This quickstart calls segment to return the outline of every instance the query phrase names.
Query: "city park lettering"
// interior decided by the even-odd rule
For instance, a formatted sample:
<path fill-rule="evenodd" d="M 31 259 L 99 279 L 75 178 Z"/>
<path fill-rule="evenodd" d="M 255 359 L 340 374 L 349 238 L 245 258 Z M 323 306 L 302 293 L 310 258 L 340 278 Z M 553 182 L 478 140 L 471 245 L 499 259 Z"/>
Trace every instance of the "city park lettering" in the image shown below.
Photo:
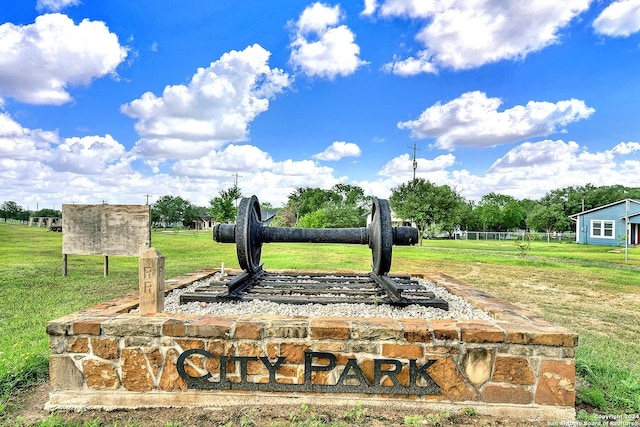
<path fill-rule="evenodd" d="M 409 384 L 402 384 L 398 377 L 404 366 L 402 360 L 385 358 L 373 359 L 373 378 L 370 382 L 362 371 L 355 358 L 348 358 L 335 384 L 317 384 L 313 382 L 314 373 L 329 372 L 340 368 L 336 355 L 328 352 L 320 352 L 308 351 L 304 353 L 304 380 L 302 384 L 285 384 L 276 382 L 276 374 L 279 367 L 286 362 L 286 357 L 280 356 L 272 363 L 270 358 L 253 356 L 216 356 L 219 360 L 219 381 L 213 381 L 214 375 L 210 372 L 196 378 L 185 371 L 190 357 L 198 355 L 207 359 L 215 358 L 210 352 L 200 349 L 191 349 L 182 353 L 177 360 L 177 372 L 187 383 L 188 387 L 198 389 L 271 391 L 301 391 L 334 393 L 338 392 L 347 393 L 433 395 L 441 394 L 440 388 L 427 371 L 437 360 L 427 360 L 421 364 L 415 359 L 408 359 Z M 268 382 L 252 382 L 248 380 L 248 363 L 261 361 L 269 374 Z M 227 363 L 232 363 L 239 368 L 239 381 L 227 378 Z M 381 385 L 385 377 L 390 380 L 391 385 Z"/>

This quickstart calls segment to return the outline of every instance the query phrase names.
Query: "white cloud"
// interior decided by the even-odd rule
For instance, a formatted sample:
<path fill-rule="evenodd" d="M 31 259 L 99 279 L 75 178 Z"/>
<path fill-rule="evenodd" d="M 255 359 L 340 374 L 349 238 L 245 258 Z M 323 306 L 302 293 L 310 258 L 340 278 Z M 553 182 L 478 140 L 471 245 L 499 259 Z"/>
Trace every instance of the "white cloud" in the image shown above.
<path fill-rule="evenodd" d="M 338 25 L 342 19 L 342 13 L 339 6 L 330 7 L 321 3 L 314 3 L 303 11 L 298 21 L 294 24 L 295 32 L 290 48 L 291 52 L 290 61 L 294 68 L 299 69 L 306 75 L 333 79 L 338 76 L 346 76 L 354 73 L 358 68 L 367 63 L 359 58 L 360 48 L 355 42 L 355 37 L 352 31 L 345 25 Z"/>
<path fill-rule="evenodd" d="M 403 60 L 396 58 L 384 66 L 384 70 L 405 76 L 421 73 L 434 73 L 440 68 L 450 68 L 456 70 L 468 69 L 503 60 L 518 60 L 559 41 L 559 31 L 568 25 L 573 18 L 588 9 L 591 0 L 541 0 L 524 2 L 480 0 L 476 1 L 454 0 L 446 2 L 435 2 L 419 0 L 386 0 L 381 4 L 367 3 L 365 11 L 372 16 L 377 9 L 380 16 L 388 18 L 400 18 L 424 21 L 424 26 L 415 38 L 424 47 L 418 53 Z"/>
<path fill-rule="evenodd" d="M 458 98 L 443 104 L 439 102 L 428 108 L 415 120 L 397 123 L 400 129 L 409 129 L 413 138 L 436 138 L 435 147 L 451 150 L 461 146 L 480 147 L 494 146 L 536 136 L 544 136 L 558 131 L 571 122 L 588 118 L 595 110 L 587 106 L 583 101 L 574 99 L 561 101 L 555 103 L 530 101 L 525 105 L 518 105 L 503 111 L 497 111 L 503 101 L 498 98 L 488 98 L 484 92 L 475 91 L 463 94 Z"/>
<path fill-rule="evenodd" d="M 239 185 L 245 195 L 256 194 L 260 201 L 269 201 L 275 206 L 280 206 L 286 203 L 288 195 L 300 187 L 317 187 L 327 189 L 342 181 L 334 176 L 334 170 L 328 167 L 320 166 L 314 162 L 309 160 L 296 161 L 289 159 L 281 162 L 274 162 L 271 168 L 267 170 L 241 172 L 242 178 L 240 178 Z"/>
<path fill-rule="evenodd" d="M 412 158 L 406 154 L 391 159 L 382 166 L 376 180 L 355 182 L 344 176 L 336 176 L 336 171 L 313 160 L 274 160 L 270 154 L 255 146 L 234 144 L 197 159 L 178 160 L 170 172 L 156 170 L 153 174 L 132 169 L 133 156 L 109 135 L 61 138 L 54 132 L 24 128 L 6 113 L 0 113 L 0 186 L 4 200 L 15 200 L 24 207 L 59 208 L 61 203 L 144 203 L 148 193 L 152 201 L 165 194 L 179 195 L 198 205 L 204 206 L 223 189 L 232 185 L 238 172 L 238 184 L 246 196 L 256 194 L 261 201 L 268 201 L 278 206 L 286 202 L 287 196 L 299 187 L 330 188 L 337 183 L 344 182 L 359 185 L 369 194 L 385 198 L 389 196 L 392 188 L 412 178 Z M 433 158 L 417 158 L 417 177 L 427 179 L 439 185 L 447 184 L 467 198 L 476 200 L 490 192 L 535 199 L 554 189 L 589 183 L 600 186 L 629 182 L 629 178 L 640 175 L 640 142 L 621 142 L 608 149 L 594 152 L 574 141 L 545 140 L 518 144 L 494 162 L 488 169 L 472 172 L 451 153 L 439 155 Z"/>
<path fill-rule="evenodd" d="M 338 5 L 331 7 L 321 3 L 314 3 L 313 5 L 309 6 L 303 11 L 295 25 L 300 34 L 320 33 L 324 32 L 329 27 L 337 26 L 341 19 L 341 11 Z"/>
<path fill-rule="evenodd" d="M 125 151 L 122 145 L 109 135 L 61 138 L 54 132 L 25 128 L 6 113 L 0 113 L 0 186 L 4 200 L 13 200 L 24 207 L 34 209 L 39 202 L 40 207 L 59 208 L 61 203 L 129 203 L 140 204 L 145 202 L 145 195 L 151 195 L 151 202 L 165 194 L 179 195 L 200 206 L 207 206 L 210 199 L 234 182 L 234 174 L 238 172 L 239 186 L 248 196 L 254 193 L 263 201 L 268 201 L 277 206 L 286 202 L 287 196 L 298 187 L 316 187 L 329 188 L 343 180 L 334 176 L 334 169 L 320 165 L 312 160 L 292 160 L 274 161 L 270 154 L 254 146 L 232 144 L 219 151 L 211 152 L 199 159 L 178 160 L 169 172 L 161 171 L 157 163 L 145 161 L 155 168 L 151 173 L 133 169 L 134 153 Z"/>
<path fill-rule="evenodd" d="M 458 191 L 464 197 L 470 200 L 479 200 L 482 196 L 492 192 L 510 195 L 519 199 L 527 198 L 538 199 L 551 190 L 572 186 L 580 186 L 589 183 L 599 186 L 629 183 L 629 177 L 637 176 L 640 171 L 640 161 L 630 156 L 640 151 L 640 144 L 634 142 L 620 143 L 607 150 L 593 152 L 573 141 L 549 140 L 534 142 L 526 142 L 518 145 L 497 160 L 487 170 L 474 173 L 464 168 L 453 169 L 457 162 L 451 154 L 430 159 L 418 159 L 417 177 L 426 179 L 439 185 L 448 185 Z M 411 179 L 413 171 L 409 155 L 403 155 L 389 161 L 378 174 L 381 178 L 374 181 L 357 182 L 367 193 L 383 197 L 390 197 L 391 189 Z"/>
<path fill-rule="evenodd" d="M 268 67 L 270 53 L 257 43 L 241 51 L 230 51 L 205 68 L 199 68 L 188 84 L 167 86 L 160 97 L 150 92 L 144 93 L 142 97 L 122 106 L 121 112 L 138 120 L 134 128 L 142 138 L 136 143 L 135 153 L 152 158 L 197 158 L 229 142 L 246 140 L 248 136 L 248 126 L 259 114 L 268 110 L 269 100 L 290 85 L 289 76 L 280 69 Z"/>
<path fill-rule="evenodd" d="M 130 159 L 122 146 L 109 135 L 103 137 L 95 136 L 67 138 L 61 141 L 56 132 L 25 128 L 6 114 L 0 114 L 0 168 L 3 172 L 0 176 L 0 185 L 7 200 L 14 200 L 23 205 L 35 209 L 36 203 L 46 201 L 56 203 L 59 210 L 61 203 L 80 202 L 100 202 L 101 200 L 127 202 L 132 191 L 139 197 L 138 183 L 143 182 L 145 178 L 130 168 Z M 54 208 L 54 206 L 45 206 L 41 204 L 40 208 L 45 207 Z"/>
<path fill-rule="evenodd" d="M 227 141 L 211 140 L 204 140 L 200 141 L 178 137 L 174 138 L 170 137 L 156 138 L 146 137 L 137 141 L 133 149 L 134 154 L 150 164 L 154 164 L 158 165 L 168 159 L 189 159 L 202 157 L 211 151 L 220 148 Z"/>
<path fill-rule="evenodd" d="M 336 161 L 341 159 L 345 157 L 359 157 L 361 154 L 361 150 L 357 144 L 340 141 L 335 141 L 321 153 L 318 153 L 312 156 L 318 160 L 329 161 Z"/>
<path fill-rule="evenodd" d="M 380 178 L 374 181 L 363 181 L 357 182 L 365 191 L 366 194 L 374 195 L 378 197 L 385 198 L 389 197 L 393 188 L 409 181 L 413 178 L 413 158 L 408 154 L 403 154 L 388 161 L 377 174 Z M 416 177 L 426 179 L 439 185 L 448 184 L 455 186 L 455 182 L 452 181 L 451 176 L 457 172 L 449 170 L 457 162 L 454 154 L 448 154 L 440 155 L 432 159 L 417 157 Z"/>
<path fill-rule="evenodd" d="M 235 174 L 238 173 L 238 185 L 246 197 L 256 193 L 260 201 L 269 201 L 276 206 L 284 204 L 287 200 L 287 196 L 298 187 L 314 187 L 329 188 L 339 181 L 334 176 L 334 169 L 322 166 L 311 160 L 305 160 L 297 161 L 289 159 L 278 162 L 274 161 L 270 155 L 257 147 L 249 145 L 235 145 L 231 144 L 220 151 L 212 152 L 200 159 L 180 160 L 174 166 L 172 171 L 184 179 L 202 179 L 210 182 L 217 191 L 209 190 L 210 198 L 215 196 L 219 189 L 229 187 L 235 180 Z M 203 198 L 200 193 L 196 198 Z"/>
<path fill-rule="evenodd" d="M 67 138 L 57 146 L 53 153 L 53 157 L 48 164 L 56 171 L 67 171 L 79 174 L 95 175 L 103 173 L 109 164 L 122 158 L 125 152 L 125 148 L 108 134 L 103 137 L 97 136 L 75 137 Z"/>
<path fill-rule="evenodd" d="M 118 167 L 128 164 L 129 158 L 123 145 L 114 140 L 111 135 L 99 136 L 72 137 L 61 140 L 56 132 L 47 131 L 24 128 L 6 113 L 0 113 L 0 159 L 9 159 L 15 161 L 25 161 L 34 164 L 33 169 L 49 169 L 56 172 L 71 172 L 75 174 L 97 175 L 103 173 L 110 168 Z"/>
<path fill-rule="evenodd" d="M 110 74 L 115 74 L 115 69 L 127 57 L 127 49 L 119 44 L 117 35 L 111 33 L 104 22 L 84 20 L 77 25 L 68 17 L 62 14 L 48 14 L 37 17 L 34 24 L 20 26 L 10 23 L 0 24 L 0 96 L 11 97 L 24 103 L 60 105 L 71 101 L 71 96 L 67 90 L 69 86 L 89 84 L 92 80 Z"/>
<path fill-rule="evenodd" d="M 403 60 L 398 60 L 396 56 L 392 62 L 384 64 L 382 68 L 383 71 L 388 72 L 405 77 L 416 75 L 422 73 L 436 74 L 438 70 L 437 66 L 432 62 L 432 55 L 426 50 L 417 52 L 416 57 L 410 57 Z"/>
<path fill-rule="evenodd" d="M 537 142 L 527 142 L 515 147 L 494 163 L 482 179 L 484 187 L 492 187 L 497 192 L 502 192 L 520 198 L 537 198 L 554 189 L 591 183 L 597 186 L 618 184 L 628 182 L 625 178 L 628 170 L 637 169 L 640 162 L 624 159 L 618 144 L 612 149 L 593 153 L 573 141 L 565 142 L 561 140 L 545 140 Z"/>
<path fill-rule="evenodd" d="M 36 7 L 37 11 L 48 11 L 57 12 L 69 6 L 76 6 L 80 4 L 80 0 L 37 0 Z"/>
<path fill-rule="evenodd" d="M 378 5 L 377 0 L 365 0 L 364 3 L 365 3 L 365 7 L 361 13 L 361 15 L 365 16 L 369 16 L 373 15 L 378 7 Z"/>
<path fill-rule="evenodd" d="M 274 162 L 269 154 L 252 145 L 235 145 L 231 144 L 220 151 L 211 151 L 205 156 L 198 159 L 193 159 L 181 160 L 175 163 L 172 171 L 179 175 L 194 177 L 226 177 L 230 176 L 232 172 L 243 171 L 257 171 L 271 168 Z"/>
<path fill-rule="evenodd" d="M 34 130 L 22 127 L 19 123 L 12 119 L 8 113 L 0 113 L 0 159 L 4 158 L 8 159 L 19 160 L 37 158 L 42 160 L 50 157 L 49 149 L 52 143 L 57 143 L 58 137 L 55 132 L 49 132 L 38 129 Z"/>
<path fill-rule="evenodd" d="M 8 113 L 0 113 L 0 137 L 4 143 L 0 145 L 0 148 L 8 149 L 7 144 L 11 143 L 14 139 L 23 136 L 24 132 L 25 132 L 21 125 L 13 120 Z"/>
<path fill-rule="evenodd" d="M 602 34 L 615 37 L 618 36 L 626 37 L 640 30 L 640 0 L 622 0 L 615 1 L 608 5 L 594 21 L 593 26 L 596 32 Z"/>
<path fill-rule="evenodd" d="M 413 159 L 407 154 L 402 155 L 392 159 L 383 166 L 382 170 L 378 172 L 378 175 L 389 177 L 394 177 L 401 176 L 403 180 L 412 178 L 413 170 Z M 421 158 L 417 157 L 416 160 L 417 164 L 416 173 L 420 172 L 421 174 L 442 171 L 454 165 L 455 161 L 455 156 L 451 154 L 445 154 L 432 159 Z"/>
<path fill-rule="evenodd" d="M 317 163 L 311 160 L 302 160 L 296 161 L 288 158 L 287 160 L 275 163 L 272 167 L 273 172 L 280 175 L 291 176 L 296 176 L 303 177 L 308 175 L 311 176 L 315 171 L 315 173 L 319 172 L 323 174 L 333 170 L 332 168 L 324 166 L 318 166 Z"/>
<path fill-rule="evenodd" d="M 517 175 L 521 180 L 529 176 L 548 179 L 547 187 L 560 188 L 553 180 L 558 179 L 577 183 L 568 185 L 578 185 L 581 180 L 585 183 L 595 180 L 608 183 L 623 182 L 628 181 L 623 178 L 620 160 L 627 162 L 623 158 L 640 150 L 640 144 L 635 142 L 619 143 L 611 149 L 593 153 L 589 152 L 588 147 L 582 147 L 574 141 L 565 142 L 561 140 L 545 140 L 537 142 L 527 142 L 515 147 L 502 157 L 495 161 L 488 171 L 488 175 L 495 174 L 505 174 L 511 177 Z"/>
<path fill-rule="evenodd" d="M 640 143 L 636 142 L 622 142 L 617 145 L 611 150 L 614 154 L 624 155 L 631 154 L 637 151 L 640 151 Z"/>

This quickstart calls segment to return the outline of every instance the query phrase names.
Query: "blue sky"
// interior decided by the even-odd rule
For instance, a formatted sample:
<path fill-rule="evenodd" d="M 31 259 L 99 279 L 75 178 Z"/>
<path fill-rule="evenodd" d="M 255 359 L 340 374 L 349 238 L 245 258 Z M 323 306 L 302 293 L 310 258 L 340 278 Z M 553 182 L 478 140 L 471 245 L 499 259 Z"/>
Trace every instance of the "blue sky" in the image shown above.
<path fill-rule="evenodd" d="M 370 195 L 387 198 L 392 188 L 412 179 L 412 146 L 417 146 L 417 176 L 454 188 L 471 201 L 491 192 L 536 199 L 551 190 L 572 185 L 640 185 L 640 0 L 602 1 L 576 0 L 499 1 L 373 0 L 340 2 L 195 0 L 179 2 L 166 0 L 0 0 L 0 202 L 14 200 L 25 208 L 58 208 L 64 203 L 142 204 L 170 193 L 202 206 L 237 180 L 241 191 L 280 207 L 296 187 L 331 187 L 337 183 L 359 185 Z"/>

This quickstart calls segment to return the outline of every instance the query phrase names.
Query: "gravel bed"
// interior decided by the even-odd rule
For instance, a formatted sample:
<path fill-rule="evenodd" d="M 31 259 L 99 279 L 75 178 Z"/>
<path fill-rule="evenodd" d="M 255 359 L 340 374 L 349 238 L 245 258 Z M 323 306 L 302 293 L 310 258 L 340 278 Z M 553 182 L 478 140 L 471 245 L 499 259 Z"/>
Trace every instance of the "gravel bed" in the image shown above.
<path fill-rule="evenodd" d="M 277 316 L 308 316 L 312 317 L 335 316 L 366 318 L 392 318 L 396 319 L 405 318 L 469 320 L 489 320 L 493 319 L 488 313 L 475 307 L 461 298 L 448 292 L 432 282 L 422 279 L 418 279 L 418 283 L 434 293 L 436 298 L 440 298 L 449 302 L 449 310 L 447 311 L 431 307 L 426 307 L 415 305 L 400 308 L 382 304 L 378 305 L 368 304 L 308 304 L 304 305 L 290 304 L 281 304 L 268 301 L 232 302 L 215 303 L 193 302 L 180 305 L 179 298 L 182 293 L 193 291 L 197 288 L 207 284 L 211 279 L 206 279 L 192 284 L 184 288 L 174 290 L 165 297 L 165 313 L 194 313 L 224 315 L 254 315 Z"/>

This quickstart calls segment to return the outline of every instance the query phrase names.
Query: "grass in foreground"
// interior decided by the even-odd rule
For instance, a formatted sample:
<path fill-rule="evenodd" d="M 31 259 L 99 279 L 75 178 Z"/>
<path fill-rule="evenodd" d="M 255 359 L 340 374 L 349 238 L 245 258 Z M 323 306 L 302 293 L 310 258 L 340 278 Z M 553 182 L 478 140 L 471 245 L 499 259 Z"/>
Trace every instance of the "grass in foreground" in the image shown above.
<path fill-rule="evenodd" d="M 488 242 L 482 251 L 469 247 L 470 242 L 463 242 L 458 249 L 451 242 L 429 241 L 422 248 L 397 248 L 398 256 L 396 266 L 406 265 L 407 271 L 414 271 L 423 263 L 428 266 L 428 271 L 441 271 L 459 280 L 528 309 L 557 324 L 570 328 L 579 333 L 579 345 L 576 349 L 576 363 L 580 381 L 577 392 L 577 402 L 593 406 L 603 413 L 640 413 L 640 365 L 637 361 L 637 355 L 640 350 L 640 274 L 637 248 L 631 250 L 628 265 L 624 261 L 624 255 L 605 247 L 565 244 L 550 248 L 549 257 L 545 257 L 545 243 L 532 243 L 532 250 L 536 258 L 520 258 L 515 247 L 501 242 Z M 573 248 L 576 253 L 576 258 L 570 258 Z M 599 264 L 593 264 L 592 259 L 597 259 Z"/>
<path fill-rule="evenodd" d="M 1 224 L 0 229 L 0 415 L 9 395 L 44 377 L 48 369 L 48 340 L 45 328 L 47 321 L 114 298 L 137 289 L 137 258 L 123 257 L 109 257 L 109 276 L 103 277 L 103 256 L 69 256 L 67 277 L 62 277 L 61 233 L 54 233 L 41 229 Z M 215 245 L 207 236 L 200 234 L 181 235 L 154 233 L 152 240 L 157 238 L 160 249 L 167 257 L 167 276 L 171 277 L 200 268 L 213 267 L 213 258 L 232 260 L 233 245 Z"/>
<path fill-rule="evenodd" d="M 554 322 L 580 333 L 580 344 L 576 351 L 576 363 L 582 382 L 578 390 L 578 401 L 595 407 L 603 413 L 640 413 L 640 365 L 636 362 L 640 349 L 640 271 L 640 249 L 630 249 L 629 263 L 624 262 L 624 253 L 613 252 L 608 248 L 561 243 L 532 243 L 528 259 L 520 257 L 513 242 L 425 241 L 423 247 L 395 247 L 392 271 L 425 272 L 441 272 L 533 311 Z M 110 275 L 103 278 L 102 257 L 86 256 L 69 256 L 69 276 L 62 277 L 61 234 L 24 226 L 0 224 L 0 417 L 10 395 L 46 376 L 49 341 L 44 328 L 47 321 L 137 289 L 137 258 L 110 257 Z M 214 243 L 209 232 L 153 232 L 153 244 L 166 258 L 167 278 L 205 267 L 238 267 L 234 245 Z M 363 246 L 290 244 L 268 244 L 263 247 L 262 258 L 266 268 L 279 269 L 284 268 L 333 270 L 344 269 L 367 270 L 371 262 L 369 249 Z"/>

